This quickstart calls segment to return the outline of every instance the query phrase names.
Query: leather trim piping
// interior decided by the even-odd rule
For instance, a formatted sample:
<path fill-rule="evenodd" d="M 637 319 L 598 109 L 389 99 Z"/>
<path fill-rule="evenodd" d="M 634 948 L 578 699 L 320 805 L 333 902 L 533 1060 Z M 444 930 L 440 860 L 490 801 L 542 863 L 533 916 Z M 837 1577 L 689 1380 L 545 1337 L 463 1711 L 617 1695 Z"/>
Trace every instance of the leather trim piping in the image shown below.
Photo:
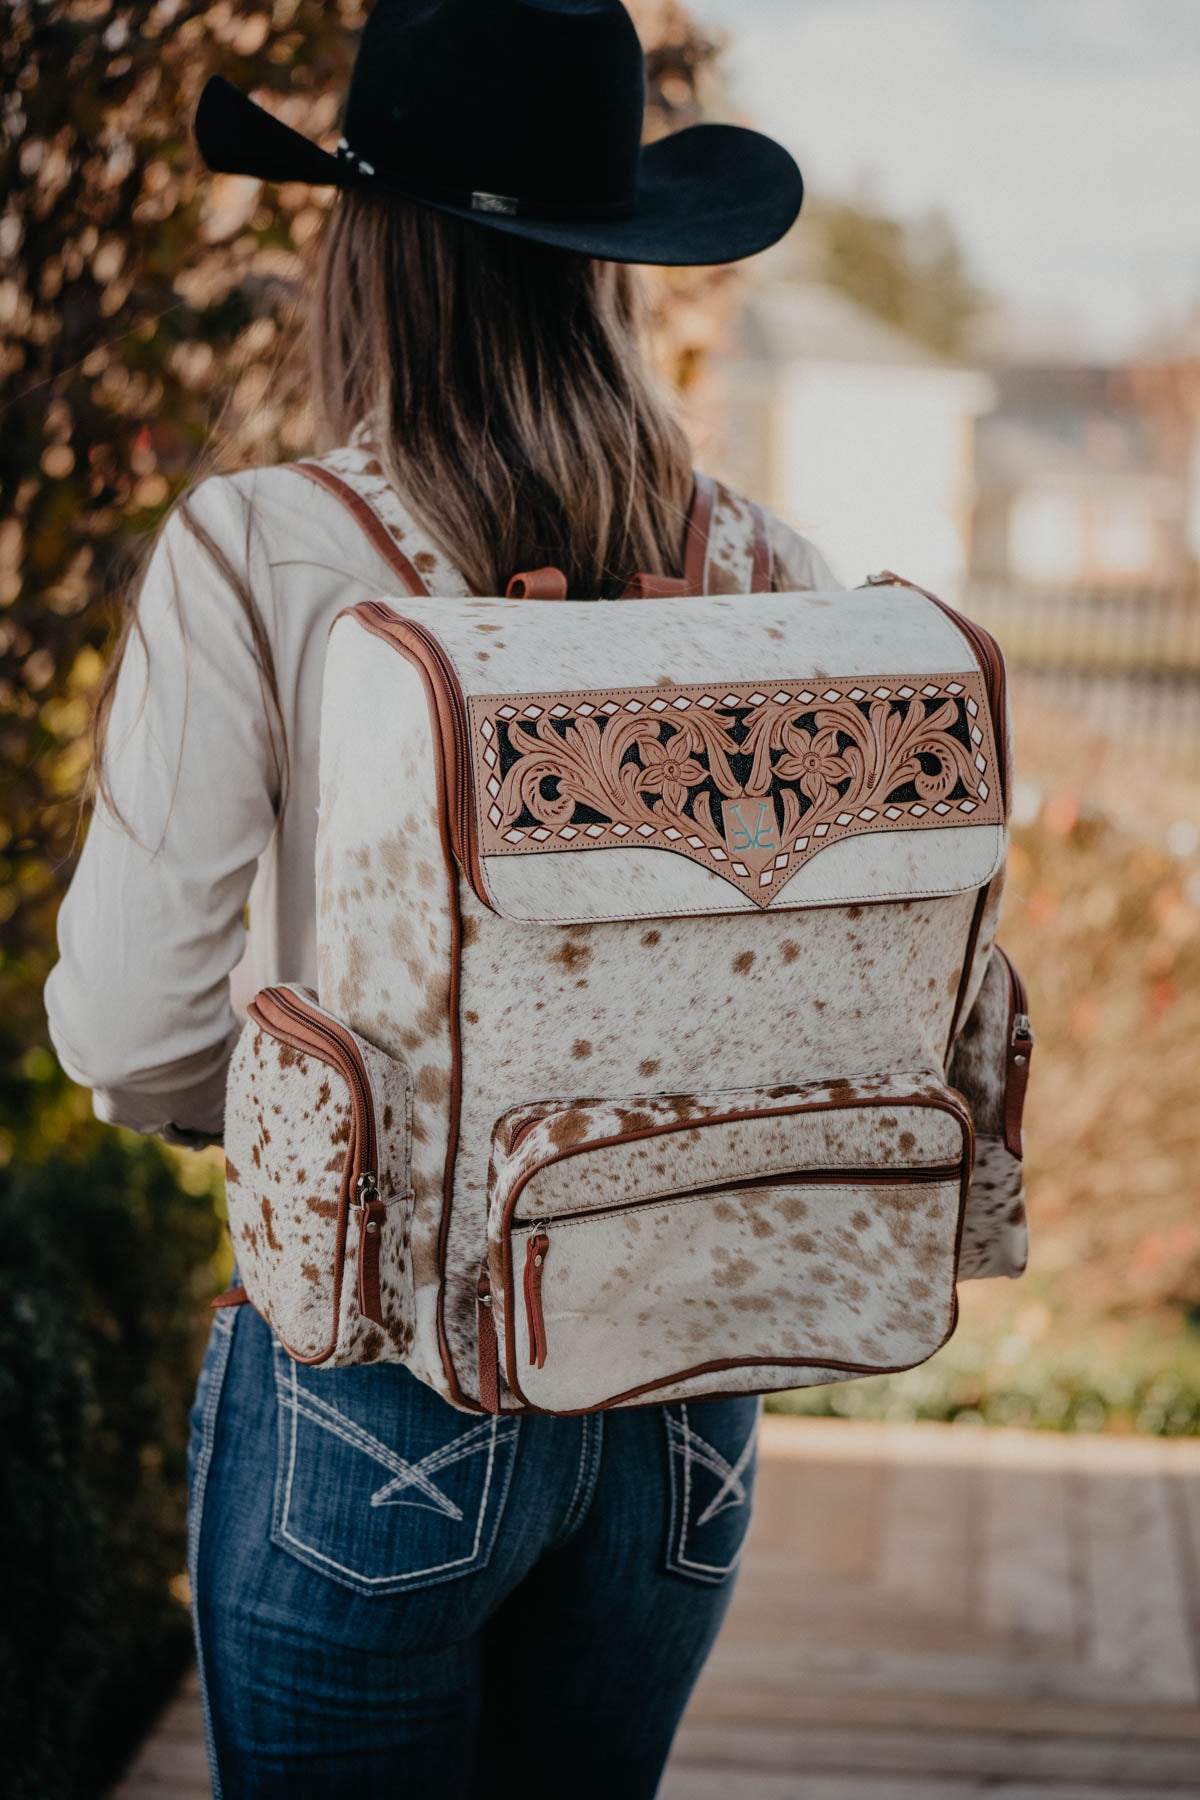
<path fill-rule="evenodd" d="M 412 563 L 398 547 L 380 517 L 365 499 L 349 484 L 319 463 L 300 461 L 288 465 L 331 494 L 343 504 L 367 537 L 376 551 L 400 578 L 409 594 L 415 597 L 430 597 L 428 587 Z"/>
<path fill-rule="evenodd" d="M 860 1109 L 870 1106 L 918 1106 L 948 1112 L 962 1125 L 964 1146 L 951 1287 L 957 1282 L 966 1207 L 975 1160 L 975 1128 L 968 1107 L 953 1090 L 947 1089 L 944 1098 L 932 1099 L 922 1095 L 873 1097 L 734 1111 L 698 1121 L 671 1123 L 574 1145 L 531 1166 L 523 1174 L 506 1200 L 501 1223 L 501 1268 L 505 1310 L 504 1357 L 507 1382 L 512 1395 L 530 1412 L 549 1412 L 530 1403 L 516 1375 L 515 1280 L 512 1240 L 513 1213 L 523 1188 L 540 1169 L 590 1151 L 676 1132 L 738 1122 L 747 1118 L 769 1118 L 824 1111 Z M 567 1416 L 617 1407 L 636 1396 L 710 1372 L 745 1366 L 815 1366 L 865 1373 L 899 1373 L 917 1363 L 885 1368 L 810 1357 L 722 1358 L 645 1383 L 598 1404 L 550 1416 Z M 930 1356 L 947 1342 L 957 1323 L 957 1300 L 955 1296 L 949 1328 Z"/>
<path fill-rule="evenodd" d="M 505 1409 L 504 1416 L 536 1415 L 560 1418 L 568 1418 L 640 1404 L 645 1405 L 662 1404 L 654 1398 L 655 1391 L 706 1375 L 739 1368 L 770 1367 L 823 1368 L 861 1376 L 899 1374 L 921 1366 L 944 1348 L 956 1331 L 959 1321 L 959 1303 L 956 1288 L 952 1293 L 949 1327 L 936 1344 L 916 1362 L 896 1365 L 867 1365 L 811 1356 L 787 1356 L 716 1359 L 635 1387 L 593 1406 L 553 1411 L 525 1402 L 521 1408 Z M 689 1401 L 732 1397 L 728 1388 L 720 1388 L 686 1396 Z M 965 1212 L 965 1198 L 960 1211 L 960 1218 Z"/>
<path fill-rule="evenodd" d="M 451 931 L 450 969 L 448 1014 L 451 1045 L 451 1086 L 447 1125 L 447 1144 L 443 1178 L 443 1199 L 438 1241 L 438 1292 L 436 1318 L 439 1352 L 448 1387 L 455 1402 L 469 1411 L 480 1412 L 486 1410 L 463 1392 L 455 1369 L 445 1320 L 447 1247 L 453 1203 L 454 1181 L 460 1130 L 462 1090 L 462 1034 L 460 1017 L 462 918 L 458 871 L 449 825 L 451 792 L 442 731 L 432 731 L 439 794 L 438 823 L 447 878 Z M 432 718 L 438 719 L 437 692 L 430 671 L 423 659 L 398 642 L 388 622 L 400 623 L 386 607 L 366 603 L 348 610 L 366 631 L 390 644 L 416 666 L 424 685 Z"/>
<path fill-rule="evenodd" d="M 439 747 L 438 760 L 450 833 L 450 850 L 478 899 L 492 913 L 498 910 L 489 894 L 483 872 L 478 833 L 476 829 L 475 772 L 470 749 L 470 718 L 454 668 L 434 633 L 414 621 L 402 618 L 383 602 L 368 601 L 346 610 L 418 668 L 425 686 Z"/>

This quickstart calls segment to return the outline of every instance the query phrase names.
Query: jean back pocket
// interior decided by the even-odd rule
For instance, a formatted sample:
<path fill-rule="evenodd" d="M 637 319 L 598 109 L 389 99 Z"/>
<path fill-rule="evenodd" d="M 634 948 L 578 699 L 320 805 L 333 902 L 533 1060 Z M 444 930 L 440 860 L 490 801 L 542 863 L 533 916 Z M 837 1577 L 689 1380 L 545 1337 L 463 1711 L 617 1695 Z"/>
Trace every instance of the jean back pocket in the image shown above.
<path fill-rule="evenodd" d="M 750 1395 L 697 1404 L 677 1403 L 664 1406 L 662 1415 L 667 1444 L 671 1512 L 667 1556 L 668 1571 L 705 1585 L 717 1585 L 735 1573 L 750 1525 L 757 1460 L 757 1442 L 760 1401 Z"/>
<path fill-rule="evenodd" d="M 397 1369 L 313 1370 L 293 1362 L 276 1343 L 273 1354 L 278 1413 L 278 1458 L 272 1540 L 305 1564 L 361 1593 L 388 1594 L 454 1580 L 486 1567 L 500 1525 L 515 1458 L 518 1419 L 498 1417 L 476 1418 L 456 1411 L 406 1372 Z"/>

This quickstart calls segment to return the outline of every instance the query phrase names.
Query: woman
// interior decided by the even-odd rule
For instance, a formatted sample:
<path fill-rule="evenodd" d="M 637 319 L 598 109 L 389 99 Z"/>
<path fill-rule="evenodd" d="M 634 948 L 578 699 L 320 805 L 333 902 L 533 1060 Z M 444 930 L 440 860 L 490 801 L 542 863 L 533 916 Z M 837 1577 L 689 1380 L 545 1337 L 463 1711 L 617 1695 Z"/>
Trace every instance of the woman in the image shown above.
<path fill-rule="evenodd" d="M 702 126 L 640 152 L 644 75 L 636 34 L 618 0 L 381 0 L 363 35 L 337 155 L 328 156 L 218 80 L 205 91 L 196 133 L 210 167 L 336 186 L 312 291 L 312 398 L 327 457 L 376 499 L 374 528 L 287 466 L 204 480 L 172 512 L 148 569 L 131 633 L 102 697 L 95 820 L 63 913 L 47 1004 L 59 1056 L 107 1120 L 188 1144 L 220 1140 L 226 1067 L 238 1024 L 229 986 L 315 980 L 314 871 L 318 713 L 325 635 L 340 609 L 396 589 L 387 534 L 423 543 L 433 592 L 501 594 L 514 571 L 556 565 L 577 597 L 618 595 L 634 572 L 678 576 L 693 476 L 684 436 L 648 376 L 637 342 L 638 289 L 628 263 L 732 261 L 780 238 L 800 209 L 800 175 L 785 152 L 752 132 Z M 571 1419 L 508 1416 L 492 1438 L 397 1365 L 296 1373 L 259 1316 L 246 1307 L 217 1314 L 193 1413 L 190 1569 L 214 1791 L 228 1796 L 386 1794 L 652 1795 L 685 1703 L 725 1612 L 749 1515 L 758 1403 L 742 1398 Z M 773 521 L 773 583 L 778 589 L 835 585 L 813 549 Z"/>

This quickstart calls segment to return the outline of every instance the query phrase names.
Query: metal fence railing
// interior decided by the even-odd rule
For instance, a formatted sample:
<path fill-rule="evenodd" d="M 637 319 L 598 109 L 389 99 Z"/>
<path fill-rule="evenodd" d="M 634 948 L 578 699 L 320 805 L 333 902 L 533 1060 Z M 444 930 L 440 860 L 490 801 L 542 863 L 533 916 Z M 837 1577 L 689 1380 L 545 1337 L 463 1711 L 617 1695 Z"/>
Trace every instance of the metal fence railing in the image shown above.
<path fill-rule="evenodd" d="M 999 639 L 1018 690 L 1082 711 L 1093 730 L 1124 740 L 1134 752 L 1168 758 L 1177 774 L 1200 776 L 1200 586 L 1171 590 L 1119 591 L 1040 588 L 979 580 L 971 583 L 961 602 L 964 613 L 988 627 Z"/>

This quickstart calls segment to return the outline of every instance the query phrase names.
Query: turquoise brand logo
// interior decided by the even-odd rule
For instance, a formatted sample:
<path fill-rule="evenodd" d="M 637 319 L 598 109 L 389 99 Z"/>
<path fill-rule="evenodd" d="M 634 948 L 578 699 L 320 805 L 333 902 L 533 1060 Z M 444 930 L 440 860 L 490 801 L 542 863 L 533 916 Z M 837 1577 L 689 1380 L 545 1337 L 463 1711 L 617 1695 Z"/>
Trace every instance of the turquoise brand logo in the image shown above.
<path fill-rule="evenodd" d="M 756 815 L 752 825 L 748 822 L 743 809 L 754 803 L 740 801 L 736 803 L 726 803 L 724 810 L 726 840 L 730 850 L 739 853 L 753 851 L 776 852 L 779 848 L 774 807 L 768 802 L 758 802 Z"/>

